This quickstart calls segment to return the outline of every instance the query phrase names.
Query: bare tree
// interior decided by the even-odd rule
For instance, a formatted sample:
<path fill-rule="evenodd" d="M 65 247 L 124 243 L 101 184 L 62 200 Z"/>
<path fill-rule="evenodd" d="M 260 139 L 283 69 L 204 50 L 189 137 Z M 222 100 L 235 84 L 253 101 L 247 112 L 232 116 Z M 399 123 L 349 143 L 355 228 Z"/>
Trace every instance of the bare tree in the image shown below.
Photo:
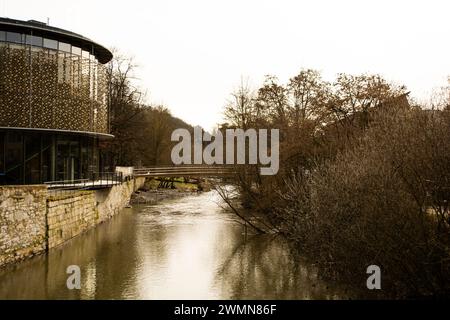
<path fill-rule="evenodd" d="M 231 94 L 231 99 L 228 101 L 224 111 L 225 118 L 230 122 L 231 126 L 239 128 L 246 129 L 252 124 L 254 123 L 256 115 L 255 112 L 255 98 L 248 85 L 249 84 L 244 84 L 241 79 L 241 83 L 237 90 Z"/>

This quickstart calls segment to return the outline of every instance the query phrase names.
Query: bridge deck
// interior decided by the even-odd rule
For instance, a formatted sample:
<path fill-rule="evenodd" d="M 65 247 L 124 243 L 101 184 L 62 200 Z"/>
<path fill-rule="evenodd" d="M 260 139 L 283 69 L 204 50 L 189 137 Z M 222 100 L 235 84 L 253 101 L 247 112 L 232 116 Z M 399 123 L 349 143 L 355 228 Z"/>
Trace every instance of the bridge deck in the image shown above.
<path fill-rule="evenodd" d="M 213 166 L 201 165 L 199 166 L 168 166 L 166 167 L 162 166 L 154 167 L 138 168 L 134 169 L 133 175 L 137 177 L 220 177 L 229 176 L 235 174 L 235 168 L 231 166 Z"/>

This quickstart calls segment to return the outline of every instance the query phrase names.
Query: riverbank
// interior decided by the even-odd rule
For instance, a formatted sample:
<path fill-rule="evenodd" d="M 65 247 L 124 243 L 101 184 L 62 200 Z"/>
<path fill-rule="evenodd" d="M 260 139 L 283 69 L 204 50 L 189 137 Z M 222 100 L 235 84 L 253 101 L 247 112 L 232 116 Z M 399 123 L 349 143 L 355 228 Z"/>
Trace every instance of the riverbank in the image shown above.
<path fill-rule="evenodd" d="M 171 180 L 159 179 L 147 179 L 142 187 L 131 195 L 130 204 L 156 204 L 164 200 L 174 199 L 187 196 L 198 193 L 211 190 L 211 185 L 208 180 L 189 180 L 182 178 L 176 178 Z"/>

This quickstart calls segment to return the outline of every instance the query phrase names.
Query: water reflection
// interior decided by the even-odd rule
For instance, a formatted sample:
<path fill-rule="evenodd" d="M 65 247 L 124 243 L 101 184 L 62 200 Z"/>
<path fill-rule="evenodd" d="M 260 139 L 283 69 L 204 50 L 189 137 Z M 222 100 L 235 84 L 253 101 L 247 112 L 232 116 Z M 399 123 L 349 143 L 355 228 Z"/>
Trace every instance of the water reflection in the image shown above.
<path fill-rule="evenodd" d="M 339 289 L 328 285 L 318 279 L 315 270 L 290 251 L 288 246 L 281 238 L 271 235 L 250 235 L 246 237 L 242 226 L 233 215 L 220 207 L 220 197 L 212 191 L 207 193 L 171 200 L 152 206 L 143 206 L 127 209 L 111 220 L 45 255 L 34 258 L 0 272 L 0 298 L 5 299 L 200 299 L 324 299 L 345 297 Z M 79 265 L 82 273 L 82 290 L 68 290 L 66 286 L 66 268 L 70 265 Z"/>

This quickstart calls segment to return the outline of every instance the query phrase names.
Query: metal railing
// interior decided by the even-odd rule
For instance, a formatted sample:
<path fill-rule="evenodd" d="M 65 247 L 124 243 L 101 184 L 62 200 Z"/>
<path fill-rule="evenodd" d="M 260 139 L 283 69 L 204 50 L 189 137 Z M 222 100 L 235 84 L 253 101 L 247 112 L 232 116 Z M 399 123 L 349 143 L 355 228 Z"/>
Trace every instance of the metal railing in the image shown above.
<path fill-rule="evenodd" d="M 216 177 L 229 176 L 235 174 L 235 168 L 231 166 L 219 165 L 183 165 L 179 166 L 166 166 L 135 168 L 133 172 L 134 176 L 151 177 Z"/>
<path fill-rule="evenodd" d="M 124 180 L 122 172 L 91 172 L 88 174 L 88 178 L 84 179 L 65 180 L 44 182 L 50 190 L 75 190 L 88 189 L 105 188 L 113 186 L 122 183 Z"/>

